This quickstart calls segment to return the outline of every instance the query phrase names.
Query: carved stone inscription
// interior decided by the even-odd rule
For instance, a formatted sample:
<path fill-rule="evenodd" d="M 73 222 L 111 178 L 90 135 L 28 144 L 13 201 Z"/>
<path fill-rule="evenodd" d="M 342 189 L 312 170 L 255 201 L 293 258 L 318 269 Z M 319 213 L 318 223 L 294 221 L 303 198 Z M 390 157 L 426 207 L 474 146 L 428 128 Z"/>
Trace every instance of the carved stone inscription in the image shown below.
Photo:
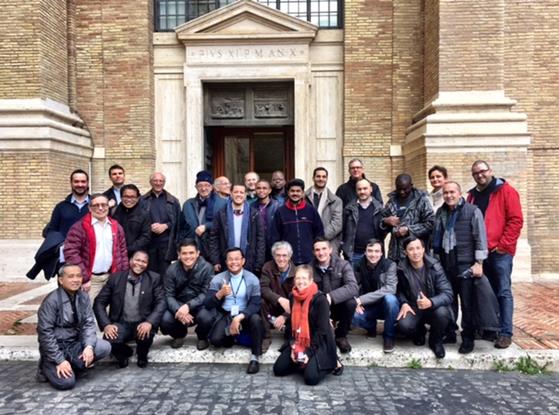
<path fill-rule="evenodd" d="M 187 47 L 187 64 L 200 64 L 220 62 L 225 63 L 240 63 L 260 61 L 267 62 L 306 62 L 308 59 L 308 47 L 305 45 L 263 45 L 259 46 L 191 46 Z"/>
<path fill-rule="evenodd" d="M 245 102 L 244 91 L 230 91 L 214 91 L 211 97 L 210 114 L 211 118 L 218 119 L 242 119 L 245 115 Z"/>

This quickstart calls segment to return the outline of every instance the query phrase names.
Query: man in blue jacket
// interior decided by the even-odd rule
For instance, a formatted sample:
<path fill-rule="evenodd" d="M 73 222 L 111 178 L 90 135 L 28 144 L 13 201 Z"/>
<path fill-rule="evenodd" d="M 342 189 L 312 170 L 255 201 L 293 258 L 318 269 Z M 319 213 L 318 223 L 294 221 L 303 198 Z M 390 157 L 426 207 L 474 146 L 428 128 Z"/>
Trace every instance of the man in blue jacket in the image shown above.
<path fill-rule="evenodd" d="M 252 355 L 247 370 L 247 374 L 256 374 L 259 370 L 259 357 L 262 353 L 262 341 L 264 333 L 264 325 L 260 315 L 261 299 L 260 282 L 255 275 L 243 268 L 245 261 L 243 251 L 237 247 L 226 249 L 225 253 L 227 270 L 217 275 L 211 280 L 209 290 L 204 303 L 204 308 L 199 313 L 197 318 L 198 324 L 196 331 L 199 338 L 208 338 L 210 343 L 216 347 L 231 347 L 236 341 L 241 344 L 250 344 Z M 246 339 L 246 331 L 251 339 Z"/>
<path fill-rule="evenodd" d="M 293 255 L 292 259 L 295 265 L 306 264 L 310 262 L 313 258 L 313 243 L 316 238 L 324 236 L 324 230 L 322 222 L 317 210 L 311 205 L 305 201 L 305 196 L 304 192 L 305 184 L 303 180 L 299 179 L 293 179 L 287 183 L 286 190 L 288 198 L 283 205 L 278 208 L 274 217 L 273 224 L 271 228 L 272 236 L 272 243 L 279 241 L 285 241 L 289 242 L 293 249 Z"/>
<path fill-rule="evenodd" d="M 197 192 L 196 196 L 187 200 L 184 204 L 182 210 L 185 222 L 185 232 L 183 232 L 185 238 L 195 239 L 202 255 L 205 259 L 209 260 L 209 237 L 213 221 L 219 210 L 223 208 L 227 203 L 227 199 L 219 197 L 217 193 L 213 191 L 212 180 L 212 175 L 206 171 L 199 171 L 196 176 L 196 186 Z"/>

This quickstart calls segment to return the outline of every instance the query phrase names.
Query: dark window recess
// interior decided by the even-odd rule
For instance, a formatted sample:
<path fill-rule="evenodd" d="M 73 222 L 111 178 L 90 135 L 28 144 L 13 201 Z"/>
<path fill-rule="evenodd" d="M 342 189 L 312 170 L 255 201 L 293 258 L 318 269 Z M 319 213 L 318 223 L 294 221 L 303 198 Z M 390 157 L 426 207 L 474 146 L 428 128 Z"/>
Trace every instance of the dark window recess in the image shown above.
<path fill-rule="evenodd" d="M 343 27 L 343 0 L 258 0 L 259 2 L 268 6 L 282 11 L 290 15 L 310 22 L 317 25 L 322 28 L 339 28 Z M 155 0 L 155 31 L 159 32 L 172 31 L 178 26 L 184 22 L 192 20 L 209 12 L 234 2 L 236 0 Z"/>

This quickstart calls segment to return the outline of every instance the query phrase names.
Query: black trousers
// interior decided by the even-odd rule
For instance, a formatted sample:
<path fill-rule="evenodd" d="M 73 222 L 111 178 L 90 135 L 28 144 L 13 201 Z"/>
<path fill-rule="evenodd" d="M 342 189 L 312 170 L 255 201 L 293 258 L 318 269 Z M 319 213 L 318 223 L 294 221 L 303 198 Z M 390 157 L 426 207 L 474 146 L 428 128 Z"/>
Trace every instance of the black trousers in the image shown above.
<path fill-rule="evenodd" d="M 475 332 L 474 321 L 474 287 L 475 278 L 458 278 L 458 291 L 460 296 L 460 300 L 462 315 L 461 325 L 462 327 L 462 338 L 468 338 L 472 340 L 474 339 Z"/>
<path fill-rule="evenodd" d="M 153 244 L 153 246 L 150 246 L 148 254 L 149 254 L 149 270 L 159 273 L 163 280 L 166 272 L 171 262 L 166 260 L 166 255 L 168 248 L 167 242 L 159 244 Z"/>
<path fill-rule="evenodd" d="M 448 327 L 452 322 L 451 313 L 448 307 L 444 306 L 435 309 L 421 310 L 413 308 L 416 315 L 408 313 L 406 317 L 398 321 L 398 328 L 402 334 L 408 337 L 413 337 L 426 334 L 425 324 L 429 324 L 430 326 L 429 344 L 436 344 L 441 342 L 444 334 Z"/>
<path fill-rule="evenodd" d="M 143 360 L 147 359 L 147 356 L 155 335 L 155 330 L 152 329 L 148 337 L 141 340 L 137 337 L 137 328 L 140 323 L 131 323 L 123 322 L 119 323 L 111 323 L 118 327 L 118 332 L 117 337 L 115 340 L 104 338 L 111 343 L 112 348 L 111 353 L 119 360 L 132 356 L 133 352 L 132 348 L 126 344 L 126 343 L 135 339 L 137 347 L 136 351 L 138 358 Z"/>
<path fill-rule="evenodd" d="M 332 304 L 330 307 L 330 311 L 332 320 L 336 321 L 337 325 L 335 331 L 335 338 L 347 337 L 348 334 L 351 328 L 351 324 L 357 303 L 353 298 L 338 304 Z"/>
<path fill-rule="evenodd" d="M 71 389 L 75 386 L 76 380 L 76 372 L 84 371 L 86 368 L 83 360 L 79 357 L 83 351 L 83 347 L 80 341 L 59 343 L 59 346 L 63 352 L 65 359 L 70 363 L 74 373 L 68 378 L 62 378 L 57 376 L 56 369 L 56 363 L 45 359 L 40 359 L 40 369 L 53 387 L 59 390 L 66 390 Z M 94 348 L 94 361 L 99 360 L 109 355 L 111 351 L 111 347 L 109 343 L 102 339 L 97 339 L 96 345 Z"/>
<path fill-rule="evenodd" d="M 215 347 L 231 347 L 234 343 L 234 337 L 226 335 L 226 329 L 230 323 L 230 318 L 229 314 L 223 311 L 214 310 L 209 310 L 204 308 L 197 314 L 197 323 L 196 332 L 199 339 L 208 339 L 211 344 Z M 252 341 L 251 350 L 253 355 L 260 356 L 262 353 L 262 341 L 264 334 L 264 326 L 260 314 L 256 313 L 241 321 L 241 329 L 248 332 Z"/>
<path fill-rule="evenodd" d="M 291 359 L 291 347 L 285 347 L 276 361 L 273 367 L 274 375 L 277 376 L 285 376 L 294 373 L 302 373 L 306 385 L 316 385 L 325 378 L 327 374 L 331 373 L 331 370 L 320 370 L 318 363 L 318 359 L 314 356 L 310 357 L 308 363 L 305 367 L 302 367 L 296 363 Z"/>
<path fill-rule="evenodd" d="M 174 339 L 187 337 L 186 336 L 188 333 L 188 328 L 197 324 L 197 319 L 196 317 L 201 307 L 196 310 L 191 310 L 191 314 L 195 317 L 194 323 L 186 325 L 177 320 L 172 313 L 167 309 L 164 314 L 160 323 L 160 329 L 162 334 L 171 336 Z"/>

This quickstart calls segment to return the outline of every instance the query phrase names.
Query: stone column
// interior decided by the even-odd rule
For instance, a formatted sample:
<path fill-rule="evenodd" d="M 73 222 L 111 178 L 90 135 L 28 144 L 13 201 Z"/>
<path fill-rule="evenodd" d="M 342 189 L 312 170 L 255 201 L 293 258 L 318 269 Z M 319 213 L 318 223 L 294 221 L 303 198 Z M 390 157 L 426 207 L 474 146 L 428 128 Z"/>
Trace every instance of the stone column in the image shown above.
<path fill-rule="evenodd" d="M 471 163 L 477 159 L 488 160 L 497 176 L 506 178 L 520 193 L 525 214 L 528 188 L 528 175 L 531 170 L 531 162 L 528 152 L 531 137 L 528 131 L 526 114 L 512 111 L 516 101 L 508 97 L 504 88 L 504 46 L 505 0 L 474 0 L 466 2 L 441 0 L 425 2 L 424 108 L 414 116 L 412 127 L 408 128 L 403 149 L 406 169 L 412 173 L 418 186 L 428 188 L 427 170 L 436 163 L 446 166 L 452 179 L 461 183 L 465 191 L 474 185 L 470 172 Z M 514 280 L 531 279 L 530 250 L 527 240 L 527 224 L 526 220 L 515 263 Z"/>

